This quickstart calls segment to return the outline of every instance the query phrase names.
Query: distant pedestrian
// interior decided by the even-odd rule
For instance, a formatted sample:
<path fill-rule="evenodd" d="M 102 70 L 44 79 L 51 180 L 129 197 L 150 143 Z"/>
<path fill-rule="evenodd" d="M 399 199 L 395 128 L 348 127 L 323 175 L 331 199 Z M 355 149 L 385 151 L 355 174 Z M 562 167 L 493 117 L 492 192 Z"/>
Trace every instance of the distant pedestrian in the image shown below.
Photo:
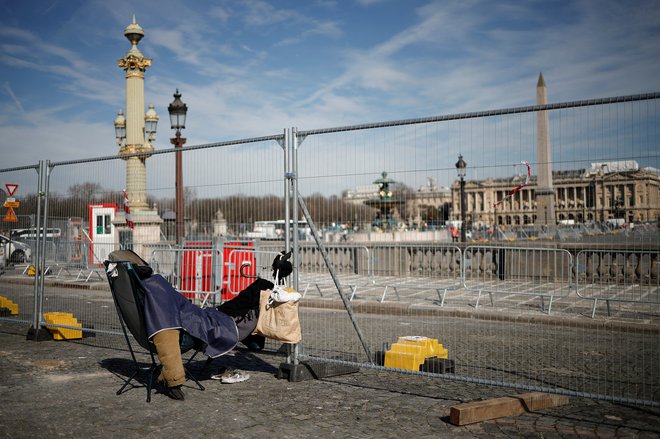
<path fill-rule="evenodd" d="M 458 242 L 459 240 L 459 234 L 458 227 L 453 227 L 452 229 L 451 227 L 452 237 L 452 242 Z"/>

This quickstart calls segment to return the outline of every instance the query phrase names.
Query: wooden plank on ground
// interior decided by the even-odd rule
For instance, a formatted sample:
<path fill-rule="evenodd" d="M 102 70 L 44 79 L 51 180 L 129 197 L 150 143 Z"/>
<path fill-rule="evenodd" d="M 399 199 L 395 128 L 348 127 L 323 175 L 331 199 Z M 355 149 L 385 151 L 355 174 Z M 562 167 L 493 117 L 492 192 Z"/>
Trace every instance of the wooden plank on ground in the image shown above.
<path fill-rule="evenodd" d="M 568 403 L 568 397 L 537 392 L 530 393 L 513 396 L 508 396 L 487 400 L 477 401 L 461 404 L 451 407 L 450 412 L 450 422 L 454 425 L 464 425 L 502 417 L 519 415 L 528 411 L 534 411 L 557 406 L 563 405 Z"/>

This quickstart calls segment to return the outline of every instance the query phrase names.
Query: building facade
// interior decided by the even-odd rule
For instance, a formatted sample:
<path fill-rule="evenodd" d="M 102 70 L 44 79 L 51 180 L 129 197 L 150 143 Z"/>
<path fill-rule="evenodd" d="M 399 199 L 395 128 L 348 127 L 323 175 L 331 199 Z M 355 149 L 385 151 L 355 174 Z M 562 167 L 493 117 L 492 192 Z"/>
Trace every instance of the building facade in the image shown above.
<path fill-rule="evenodd" d="M 555 213 L 555 223 L 612 222 L 618 223 L 641 222 L 657 222 L 660 217 L 660 172 L 653 168 L 642 168 L 634 161 L 618 161 L 616 162 L 592 163 L 590 168 L 577 170 L 553 171 L 552 176 L 556 196 Z M 524 177 L 517 177 L 467 181 L 465 185 L 466 207 L 466 222 L 474 227 L 488 226 L 496 223 L 500 225 L 521 225 L 537 223 L 536 201 L 535 192 L 537 184 L 536 178 L 532 176 L 528 184 L 507 199 L 507 194 L 523 182 Z M 451 219 L 460 220 L 460 184 L 456 180 L 452 185 L 452 204 Z"/>

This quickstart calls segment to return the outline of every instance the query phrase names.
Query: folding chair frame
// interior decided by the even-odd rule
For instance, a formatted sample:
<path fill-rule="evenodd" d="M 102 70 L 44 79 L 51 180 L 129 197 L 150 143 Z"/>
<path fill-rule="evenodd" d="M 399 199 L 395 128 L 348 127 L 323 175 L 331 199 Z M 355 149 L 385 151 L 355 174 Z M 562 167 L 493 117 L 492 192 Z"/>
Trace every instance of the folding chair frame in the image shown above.
<path fill-rule="evenodd" d="M 114 290 L 114 286 L 110 278 L 110 274 L 106 273 L 109 281 L 114 302 L 124 336 L 130 352 L 133 363 L 135 369 L 121 387 L 116 393 L 118 395 L 123 394 L 126 388 L 136 377 L 141 372 L 146 370 L 147 374 L 146 386 L 147 390 L 147 402 L 151 402 L 151 393 L 153 386 L 154 376 L 157 376 L 162 366 L 156 360 L 153 343 L 149 340 L 147 341 L 148 351 L 151 361 L 148 367 L 143 367 L 137 359 L 129 337 L 124 317 Z M 142 318 L 144 317 L 144 299 L 138 292 L 138 288 L 145 290 L 141 286 L 130 261 L 106 261 L 106 271 L 110 263 L 121 264 L 125 265 L 131 286 L 131 292 L 137 308 Z M 193 355 L 188 359 L 184 365 L 184 370 L 187 377 L 194 381 L 200 390 L 205 391 L 204 387 L 190 371 L 187 367 L 200 350 L 195 349 Z M 138 386 L 131 385 L 133 388 Z"/>

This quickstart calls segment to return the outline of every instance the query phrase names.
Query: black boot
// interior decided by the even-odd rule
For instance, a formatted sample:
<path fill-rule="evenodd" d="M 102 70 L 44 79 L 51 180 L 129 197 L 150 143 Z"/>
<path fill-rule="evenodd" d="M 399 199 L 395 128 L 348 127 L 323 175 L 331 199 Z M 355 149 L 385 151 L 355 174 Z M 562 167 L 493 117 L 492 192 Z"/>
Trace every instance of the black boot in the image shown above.
<path fill-rule="evenodd" d="M 167 387 L 165 392 L 167 396 L 173 399 L 178 400 L 184 400 L 185 398 L 184 394 L 182 390 L 182 386 L 178 384 L 178 386 L 171 387 Z"/>

